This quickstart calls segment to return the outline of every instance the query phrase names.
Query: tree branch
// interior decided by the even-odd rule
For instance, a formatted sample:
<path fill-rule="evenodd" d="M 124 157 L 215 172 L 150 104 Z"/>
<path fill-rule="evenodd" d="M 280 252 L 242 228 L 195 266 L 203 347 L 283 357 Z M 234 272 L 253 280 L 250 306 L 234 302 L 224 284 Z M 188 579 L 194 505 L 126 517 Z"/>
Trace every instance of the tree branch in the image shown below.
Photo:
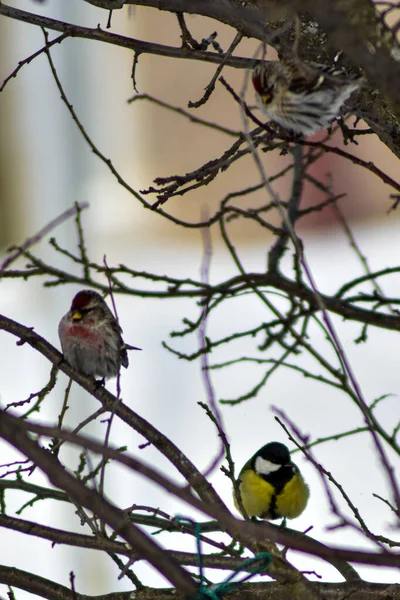
<path fill-rule="evenodd" d="M 251 6 L 247 6 L 242 2 L 234 2 L 228 0 L 125 0 L 125 5 L 130 4 L 149 7 L 164 11 L 175 13 L 183 13 L 199 15 L 213 19 L 232 27 L 246 37 L 253 37 L 267 43 L 275 36 L 274 32 L 266 27 L 266 20 L 275 21 L 281 18 L 287 13 L 286 8 L 282 9 L 277 3 L 269 0 L 264 0 L 262 7 Z M 84 0 L 99 7 L 103 0 Z"/>
<path fill-rule="evenodd" d="M 79 480 L 66 471 L 56 457 L 41 447 L 27 435 L 24 423 L 3 411 L 0 420 L 0 436 L 8 442 L 27 457 L 46 474 L 52 484 L 66 491 L 75 503 L 91 510 L 93 514 L 102 519 L 115 531 L 128 542 L 128 544 L 161 573 L 179 590 L 186 595 L 193 595 L 197 588 L 191 577 L 171 556 L 167 557 L 160 546 L 127 519 L 125 512 L 114 505 L 86 486 Z"/>
<path fill-rule="evenodd" d="M 108 32 L 100 28 L 99 26 L 95 29 L 76 25 L 25 11 L 12 7 L 0 2 L 0 14 L 7 17 L 43 28 L 64 33 L 69 37 L 76 37 L 105 43 L 114 45 L 131 50 L 139 54 L 150 54 L 172 58 L 181 58 L 193 60 L 198 60 L 214 64 L 219 64 L 224 60 L 225 55 L 214 52 L 195 50 L 185 47 L 172 47 L 136 39 Z M 226 65 L 238 68 L 248 68 L 254 63 L 251 59 L 231 56 L 226 56 Z"/>
<path fill-rule="evenodd" d="M 63 439 L 103 455 L 149 477 L 167 490 L 218 521 L 223 531 L 229 532 L 233 538 L 238 538 L 251 548 L 256 540 L 263 542 L 268 539 L 307 553 L 322 557 L 329 562 L 333 557 L 334 561 L 342 559 L 364 564 L 371 564 L 400 567 L 400 556 L 387 551 L 380 554 L 336 548 L 331 548 L 295 531 L 286 530 L 265 522 L 256 523 L 235 519 L 227 509 L 200 501 L 185 488 L 178 486 L 153 469 L 145 466 L 136 459 L 110 447 L 106 447 L 90 438 L 55 428 L 24 421 L 2 411 L 0 415 L 0 436 L 7 440 L 43 470 L 55 486 L 65 490 L 77 503 L 88 507 L 97 515 L 104 518 L 125 540 L 124 529 L 127 521 L 125 511 L 121 511 L 102 499 L 100 495 L 85 487 L 82 482 L 69 475 L 55 457 L 47 451 L 41 448 L 29 438 L 26 432 L 34 432 L 38 434 Z M 277 553 L 271 566 L 271 575 L 275 577 L 274 570 L 288 564 Z M 297 578 L 301 575 L 293 569 L 292 576 Z M 106 506 L 102 507 L 100 502 L 105 502 Z M 148 560 L 146 553 L 142 556 Z M 119 523 L 114 526 L 117 518 Z"/>
<path fill-rule="evenodd" d="M 48 600 L 131 600 L 133 591 L 119 592 L 95 596 L 91 596 L 74 592 L 69 588 L 29 572 L 14 568 L 0 565 L 0 583 L 30 592 Z M 346 598 L 353 600 L 400 600 L 400 584 L 384 584 L 361 581 L 356 583 L 329 583 L 311 582 L 311 587 L 317 589 L 321 600 L 342 600 Z M 223 597 L 229 600 L 288 600 L 294 600 L 293 595 L 289 595 L 284 585 L 273 582 L 244 584 Z M 135 592 L 135 600 L 188 600 L 174 589 L 160 588 L 145 588 Z"/>
<path fill-rule="evenodd" d="M 142 435 L 160 451 L 172 463 L 204 501 L 214 503 L 218 506 L 226 508 L 213 488 L 196 468 L 176 446 L 171 441 L 148 422 L 133 411 L 121 401 L 117 403 L 115 396 L 99 385 L 93 378 L 81 375 L 67 364 L 63 359 L 62 354 L 43 338 L 34 332 L 31 328 L 25 327 L 5 317 L 0 315 L 0 328 L 18 337 L 38 351 L 80 385 L 94 397 L 109 411 L 114 410 L 116 415 L 127 424 Z"/>

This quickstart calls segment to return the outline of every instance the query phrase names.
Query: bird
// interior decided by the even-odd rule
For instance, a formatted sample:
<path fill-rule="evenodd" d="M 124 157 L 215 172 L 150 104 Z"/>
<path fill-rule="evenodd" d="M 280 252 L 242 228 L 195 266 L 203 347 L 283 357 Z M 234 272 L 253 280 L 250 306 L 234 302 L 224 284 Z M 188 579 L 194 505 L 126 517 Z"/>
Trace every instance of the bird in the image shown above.
<path fill-rule="evenodd" d="M 299 516 L 305 509 L 309 498 L 309 488 L 302 476 L 299 469 L 291 460 L 289 450 L 284 444 L 277 442 L 270 442 L 258 450 L 243 467 L 239 475 L 237 482 L 242 504 L 246 514 L 253 519 L 264 519 L 273 520 L 281 518 L 293 519 Z M 233 492 L 234 504 L 238 511 L 243 513 L 236 497 L 235 488 Z"/>
<path fill-rule="evenodd" d="M 70 309 L 60 320 L 58 331 L 64 357 L 68 364 L 81 374 L 100 378 L 104 381 L 118 375 L 121 365 L 127 369 L 129 362 L 127 350 L 132 349 L 140 350 L 140 348 L 126 345 L 121 337 L 122 330 L 108 306 L 100 294 L 91 290 L 82 290 L 76 294 L 72 301 Z"/>
<path fill-rule="evenodd" d="M 252 81 L 256 94 L 257 106 L 268 119 L 293 132 L 305 136 L 310 135 L 329 126 L 338 115 L 343 104 L 350 96 L 363 82 L 363 76 L 349 76 L 335 65 L 328 67 L 322 65 L 302 63 L 298 60 L 293 59 L 282 61 L 265 61 L 256 65 L 252 72 Z"/>

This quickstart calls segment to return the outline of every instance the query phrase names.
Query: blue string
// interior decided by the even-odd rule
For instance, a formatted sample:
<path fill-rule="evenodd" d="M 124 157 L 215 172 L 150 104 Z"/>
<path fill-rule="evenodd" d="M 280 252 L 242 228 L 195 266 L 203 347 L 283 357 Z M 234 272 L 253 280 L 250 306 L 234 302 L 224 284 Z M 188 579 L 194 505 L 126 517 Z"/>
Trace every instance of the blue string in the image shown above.
<path fill-rule="evenodd" d="M 229 593 L 242 584 L 249 580 L 257 574 L 268 567 L 272 560 L 270 554 L 267 552 L 258 553 L 253 557 L 246 560 L 223 581 L 221 583 L 209 585 L 205 582 L 205 578 L 203 572 L 203 565 L 201 549 L 201 528 L 200 524 L 186 517 L 176 516 L 175 520 L 189 523 L 193 526 L 196 538 L 197 556 L 197 562 L 199 569 L 200 585 L 195 595 L 191 596 L 189 600 L 201 600 L 208 597 L 211 600 L 220 600 L 223 595 Z M 259 561 L 262 563 L 239 581 L 232 581 L 236 574 Z"/>

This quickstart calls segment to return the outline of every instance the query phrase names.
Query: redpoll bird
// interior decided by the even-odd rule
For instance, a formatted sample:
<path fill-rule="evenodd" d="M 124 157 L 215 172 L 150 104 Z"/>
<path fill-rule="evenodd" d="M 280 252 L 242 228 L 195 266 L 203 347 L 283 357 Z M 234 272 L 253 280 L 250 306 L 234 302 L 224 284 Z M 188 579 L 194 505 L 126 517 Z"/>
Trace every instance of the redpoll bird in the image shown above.
<path fill-rule="evenodd" d="M 70 309 L 67 314 L 63 316 L 59 324 L 58 331 L 65 360 L 76 370 L 80 373 L 86 375 L 98 376 L 104 379 L 117 376 L 121 365 L 127 368 L 129 363 L 127 349 L 138 349 L 124 344 L 121 334 L 121 329 L 112 313 L 99 293 L 89 290 L 79 292 L 74 298 Z"/>
<path fill-rule="evenodd" d="M 257 104 L 261 111 L 272 121 L 276 122 L 284 128 L 303 135 L 309 135 L 327 127 L 339 113 L 341 106 L 360 85 L 362 81 L 361 77 L 351 79 L 335 67 L 326 68 L 320 65 L 311 66 L 296 62 L 271 61 L 258 64 L 253 70 L 252 79 L 256 94 Z"/>

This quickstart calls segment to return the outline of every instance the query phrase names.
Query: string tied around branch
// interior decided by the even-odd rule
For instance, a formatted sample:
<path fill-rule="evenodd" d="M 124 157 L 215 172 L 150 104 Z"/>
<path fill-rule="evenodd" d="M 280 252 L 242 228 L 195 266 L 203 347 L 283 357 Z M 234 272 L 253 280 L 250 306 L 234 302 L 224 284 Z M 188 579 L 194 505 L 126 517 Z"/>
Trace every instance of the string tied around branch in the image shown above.
<path fill-rule="evenodd" d="M 193 527 L 196 539 L 197 555 L 197 562 L 199 569 L 200 586 L 194 595 L 187 598 L 187 600 L 203 600 L 204 598 L 212 600 L 221 600 L 222 596 L 232 591 L 240 586 L 268 567 L 272 560 L 271 555 L 267 552 L 261 552 L 246 560 L 238 567 L 223 581 L 217 584 L 208 584 L 203 573 L 203 564 L 201 546 L 201 525 L 187 517 L 180 516 L 176 516 L 174 520 L 184 523 L 190 523 Z M 242 579 L 233 581 L 234 578 L 237 574 L 246 569 L 250 569 L 250 573 L 246 574 Z"/>

